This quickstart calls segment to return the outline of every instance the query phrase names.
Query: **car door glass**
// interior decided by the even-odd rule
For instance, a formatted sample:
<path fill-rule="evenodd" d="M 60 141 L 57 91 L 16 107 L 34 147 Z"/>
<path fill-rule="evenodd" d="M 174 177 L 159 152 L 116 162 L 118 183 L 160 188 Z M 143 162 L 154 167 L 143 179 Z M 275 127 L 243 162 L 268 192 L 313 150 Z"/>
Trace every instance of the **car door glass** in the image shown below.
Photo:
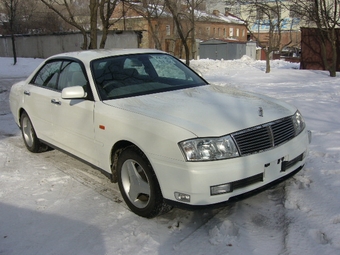
<path fill-rule="evenodd" d="M 33 83 L 34 84 L 40 86 L 49 88 L 53 89 L 57 89 L 57 85 L 58 77 L 60 66 L 62 62 L 61 61 L 57 61 L 55 62 L 51 62 L 46 64 L 38 73 L 35 77 Z"/>
<path fill-rule="evenodd" d="M 60 92 L 63 88 L 75 86 L 82 86 L 86 93 L 87 87 L 87 81 L 85 76 L 79 63 L 70 61 L 64 61 L 61 68 L 60 72 L 60 76 L 58 84 L 58 89 Z"/>

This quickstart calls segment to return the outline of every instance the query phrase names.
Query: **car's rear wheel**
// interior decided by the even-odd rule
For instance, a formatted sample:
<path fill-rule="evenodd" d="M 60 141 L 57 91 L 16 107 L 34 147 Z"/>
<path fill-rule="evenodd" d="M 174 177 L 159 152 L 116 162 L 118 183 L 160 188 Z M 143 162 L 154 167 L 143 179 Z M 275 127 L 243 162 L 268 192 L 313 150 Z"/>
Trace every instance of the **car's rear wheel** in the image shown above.
<path fill-rule="evenodd" d="M 125 202 L 133 212 L 142 217 L 151 218 L 170 210 L 171 208 L 163 202 L 163 198 L 161 192 L 156 176 L 151 165 L 146 157 L 139 149 L 134 146 L 131 146 L 124 149 L 119 156 L 117 167 L 118 185 Z"/>
<path fill-rule="evenodd" d="M 30 151 L 35 153 L 40 152 L 47 149 L 47 146 L 41 143 L 37 137 L 37 136 L 31 121 L 29 117 L 26 112 L 23 112 L 20 119 L 21 129 L 22 135 L 26 148 Z"/>

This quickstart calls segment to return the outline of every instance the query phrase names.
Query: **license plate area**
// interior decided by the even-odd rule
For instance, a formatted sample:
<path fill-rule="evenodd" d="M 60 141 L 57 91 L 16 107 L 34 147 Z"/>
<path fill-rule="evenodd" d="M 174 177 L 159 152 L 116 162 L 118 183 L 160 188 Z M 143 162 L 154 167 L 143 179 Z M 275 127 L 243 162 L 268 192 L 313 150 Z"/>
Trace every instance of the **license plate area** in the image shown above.
<path fill-rule="evenodd" d="M 283 167 L 284 163 L 285 162 L 289 162 L 288 159 L 289 158 L 288 155 L 282 157 L 272 161 L 273 162 L 266 163 L 264 166 L 264 170 L 265 176 L 269 178 L 274 178 L 272 177 L 277 176 L 278 173 L 283 172 L 282 170 L 285 169 L 287 169 L 286 166 Z"/>
<path fill-rule="evenodd" d="M 277 173 L 281 173 L 284 172 L 292 167 L 296 164 L 304 159 L 304 153 L 303 153 L 291 160 L 289 160 L 289 156 L 287 155 L 278 159 L 268 163 L 264 165 L 264 168 L 265 176 Z"/>
<path fill-rule="evenodd" d="M 304 159 L 304 153 L 301 154 L 295 158 L 289 161 L 287 160 L 282 161 L 281 168 L 281 172 L 285 172 L 285 171 Z"/>

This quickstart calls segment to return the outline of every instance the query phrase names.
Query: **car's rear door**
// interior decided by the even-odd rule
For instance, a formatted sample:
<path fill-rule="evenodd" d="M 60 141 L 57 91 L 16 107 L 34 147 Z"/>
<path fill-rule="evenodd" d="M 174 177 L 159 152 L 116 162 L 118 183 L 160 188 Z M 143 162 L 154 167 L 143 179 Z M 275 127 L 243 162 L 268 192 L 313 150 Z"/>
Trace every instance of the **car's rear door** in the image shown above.
<path fill-rule="evenodd" d="M 32 122 L 34 128 L 37 134 L 38 138 L 50 142 L 53 135 L 52 123 L 51 108 L 51 98 L 54 98 L 58 93 L 56 89 L 57 85 L 59 71 L 62 61 L 53 61 L 45 64 L 37 73 L 29 84 L 24 87 L 24 104 L 25 110 L 30 118 Z"/>

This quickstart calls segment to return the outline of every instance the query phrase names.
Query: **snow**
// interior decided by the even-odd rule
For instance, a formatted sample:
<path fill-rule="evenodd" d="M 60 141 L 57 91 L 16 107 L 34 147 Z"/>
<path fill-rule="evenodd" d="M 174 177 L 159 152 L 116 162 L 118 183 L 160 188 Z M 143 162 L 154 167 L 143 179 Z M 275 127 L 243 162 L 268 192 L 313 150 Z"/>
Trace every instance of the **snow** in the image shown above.
<path fill-rule="evenodd" d="M 17 254 L 156 254 L 262 254 L 340 254 L 340 120 L 338 113 L 340 106 L 340 77 L 331 78 L 327 71 L 299 70 L 299 65 L 278 60 L 271 62 L 272 71 L 268 74 L 264 73 L 266 63 L 244 57 L 239 60 L 230 61 L 218 60 L 197 60 L 191 62 L 191 66 L 202 73 L 209 82 L 224 86 L 226 82 L 239 89 L 261 93 L 289 102 L 299 108 L 305 119 L 308 127 L 313 133 L 313 139 L 305 168 L 292 178 L 271 189 L 239 202 L 223 207 L 191 211 L 174 209 L 169 213 L 149 220 L 137 216 L 128 210 L 119 193 L 118 188 L 99 172 L 84 164 L 58 151 L 54 150 L 38 154 L 33 154 L 27 151 L 9 109 L 8 98 L 11 85 L 29 75 L 42 60 L 19 58 L 17 65 L 13 66 L 11 58 L 0 58 L 0 254 L 12 255 Z"/>

